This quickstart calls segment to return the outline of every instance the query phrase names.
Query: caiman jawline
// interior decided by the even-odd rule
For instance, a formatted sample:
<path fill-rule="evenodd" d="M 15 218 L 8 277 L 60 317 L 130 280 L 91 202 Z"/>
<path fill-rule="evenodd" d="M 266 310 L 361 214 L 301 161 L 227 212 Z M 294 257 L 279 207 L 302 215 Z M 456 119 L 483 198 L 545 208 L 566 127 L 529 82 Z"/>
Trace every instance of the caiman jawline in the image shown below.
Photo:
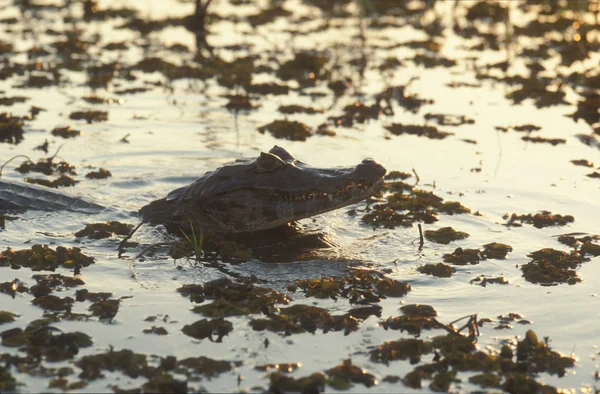
<path fill-rule="evenodd" d="M 355 198 L 358 196 L 352 196 L 352 192 L 361 192 L 361 195 L 367 194 L 371 190 L 378 188 L 382 184 L 382 179 L 374 180 L 359 179 L 346 181 L 335 189 L 330 189 L 326 191 L 321 191 L 314 189 L 309 190 L 308 192 L 296 191 L 290 191 L 267 189 L 253 189 L 271 200 L 286 201 L 299 201 L 312 200 L 316 198 L 328 199 L 330 202 L 339 197 Z"/>

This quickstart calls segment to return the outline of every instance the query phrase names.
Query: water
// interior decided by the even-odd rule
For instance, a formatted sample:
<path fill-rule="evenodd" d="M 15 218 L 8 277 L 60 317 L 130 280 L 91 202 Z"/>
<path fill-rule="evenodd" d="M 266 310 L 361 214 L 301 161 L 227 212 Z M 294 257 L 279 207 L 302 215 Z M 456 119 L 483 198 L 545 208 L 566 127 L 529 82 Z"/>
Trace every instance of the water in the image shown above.
<path fill-rule="evenodd" d="M 579 267 L 580 284 L 545 287 L 527 282 L 517 267 L 530 261 L 527 254 L 542 248 L 569 249 L 556 241 L 556 235 L 573 232 L 597 234 L 599 181 L 585 176 L 594 169 L 571 165 L 570 160 L 585 159 L 598 162 L 598 149 L 581 143 L 575 135 L 592 133 L 589 124 L 564 116 L 575 112 L 580 91 L 566 85 L 567 104 L 538 109 L 531 99 L 515 105 L 504 96 L 516 87 L 474 77 L 487 64 L 505 60 L 512 51 L 540 44 L 541 38 L 519 37 L 502 51 L 465 49 L 478 40 L 461 38 L 450 29 L 452 2 L 437 3 L 435 11 L 446 25 L 441 54 L 458 62 L 453 68 L 423 68 L 406 59 L 424 51 L 402 46 L 385 50 L 383 46 L 427 38 L 423 30 L 408 25 L 366 31 L 366 48 L 360 49 L 358 18 L 333 18 L 329 28 L 315 29 L 326 22 L 317 9 L 293 0 L 284 3 L 294 16 L 255 29 L 232 18 L 255 14 L 269 3 L 234 6 L 223 0 L 210 5 L 209 11 L 224 17 L 211 23 L 207 40 L 222 58 L 229 60 L 249 54 L 257 55 L 259 64 L 274 67 L 292 57 L 292 50 L 323 49 L 332 62 L 341 65 L 333 73 L 354 83 L 343 97 L 335 99 L 324 82 L 306 91 L 325 92 L 324 97 L 310 97 L 299 91 L 257 98 L 258 110 L 233 114 L 224 108 L 229 90 L 211 81 L 185 79 L 169 82 L 159 73 L 134 73 L 138 79 L 132 82 L 117 77 L 110 88 L 96 93 L 121 99 L 119 104 L 89 105 L 80 98 L 92 93 L 82 72 L 61 70 L 65 81 L 59 87 L 15 88 L 24 77 L 15 76 L 0 82 L 2 96 L 28 96 L 29 101 L 0 109 L 23 116 L 33 104 L 47 110 L 26 124 L 24 141 L 17 145 L 0 144 L 0 159 L 24 153 L 34 159 L 53 154 L 62 144 L 58 157 L 76 165 L 81 182 L 66 191 L 111 208 L 97 216 L 52 212 L 27 212 L 8 222 L 0 235 L 2 248 L 25 249 L 36 243 L 79 247 L 97 261 L 82 271 L 87 290 L 109 292 L 122 299 L 118 313 L 111 323 L 62 321 L 54 325 L 64 332 L 81 331 L 93 337 L 94 346 L 81 350 L 75 359 L 106 351 L 110 347 L 151 355 L 184 357 L 204 356 L 243 363 L 227 373 L 187 385 L 212 392 L 265 389 L 270 385 L 266 373 L 253 369 L 258 364 L 299 361 L 303 365 L 289 376 L 300 377 L 332 368 L 347 358 L 376 376 L 380 383 L 369 392 L 417 391 L 402 385 L 380 382 L 387 374 L 403 376 L 414 367 L 398 360 L 387 365 L 370 362 L 367 352 L 385 341 L 411 336 L 377 326 L 381 319 L 371 316 L 351 335 L 335 332 L 286 336 L 252 330 L 247 322 L 258 316 L 229 317 L 235 329 L 221 343 L 191 339 L 180 328 L 202 318 L 175 289 L 184 284 L 201 283 L 227 276 L 224 272 L 184 260 L 172 261 L 160 248 L 156 256 L 142 261 L 132 259 L 143 247 L 128 250 L 125 258 L 117 257 L 118 238 L 99 240 L 76 239 L 73 234 L 88 223 L 117 220 L 137 225 L 133 211 L 176 188 L 188 184 L 207 171 L 240 157 L 252 157 L 278 144 L 304 162 L 323 167 L 354 165 L 366 157 L 374 157 L 389 170 L 415 171 L 420 179 L 417 186 L 451 201 L 457 201 L 482 215 L 440 215 L 437 223 L 423 226 L 425 230 L 449 226 L 470 234 L 469 238 L 446 245 L 427 242 L 419 251 L 417 227 L 373 230 L 360 222 L 360 215 L 348 216 L 348 207 L 303 221 L 305 226 L 315 226 L 334 242 L 330 250 L 314 251 L 303 261 L 268 263 L 255 259 L 228 267 L 228 271 L 266 280 L 265 286 L 284 291 L 295 279 L 345 275 L 352 266 L 391 270 L 386 276 L 411 283 L 412 290 L 406 297 L 382 300 L 382 319 L 399 315 L 400 304 L 432 304 L 445 324 L 471 313 L 496 320 L 496 316 L 516 312 L 532 323 L 494 331 L 494 324 L 483 325 L 477 347 L 499 349 L 501 340 L 522 337 L 529 328 L 549 339 L 553 350 L 576 357 L 578 363 L 562 378 L 541 373 L 538 382 L 581 391 L 597 389 L 599 331 L 598 257 Z M 333 127 L 335 138 L 316 135 L 302 142 L 277 139 L 257 132 L 258 127 L 285 116 L 276 111 L 283 104 L 300 104 L 326 110 L 316 115 L 298 114 L 286 116 L 315 127 L 342 112 L 343 107 L 360 99 L 369 105 L 386 86 L 405 85 L 414 77 L 406 92 L 436 101 L 411 114 L 394 103 L 394 114 L 351 127 Z M 114 29 L 125 19 L 75 23 L 85 40 L 100 40 L 82 55 L 89 63 L 118 61 L 124 68 L 152 55 L 179 64 L 192 63 L 193 53 L 175 53 L 163 47 L 178 42 L 193 48 L 193 35 L 182 27 L 171 27 L 144 36 L 127 29 Z M 44 10 L 21 17 L 16 5 L 6 2 L 0 12 L 1 18 L 19 17 L 18 24 L 0 24 L 0 39 L 13 43 L 16 53 L 1 55 L 12 62 L 31 63 L 24 52 L 33 45 L 45 47 L 57 39 L 45 29 L 70 30 L 69 15 L 82 18 L 79 3 L 58 11 Z M 457 266 L 452 278 L 438 278 L 417 273 L 417 266 L 439 262 L 456 248 L 479 248 L 490 242 L 508 243 L 514 249 L 505 260 L 486 260 L 477 265 Z M 465 115 L 475 120 L 474 124 L 438 127 L 456 134 L 443 140 L 391 135 L 384 127 L 393 123 L 424 125 L 426 112 Z M 138 9 L 142 18 L 182 17 L 194 11 L 191 2 L 99 2 L 100 9 L 124 5 Z M 504 213 L 535 213 L 542 210 L 575 216 L 574 224 L 537 229 L 526 224 L 519 228 L 505 227 Z M 24 292 L 13 299 L 2 295 L 1 308 L 21 315 L 15 322 L 2 325 L 0 331 L 24 326 L 41 316 L 41 309 L 30 304 L 32 296 Z M 139 387 L 146 380 L 108 372 L 105 378 L 88 382 L 84 392 L 105 391 L 114 383 L 121 388 Z M 598 52 L 569 69 L 560 65 L 556 55 L 542 62 L 551 78 L 578 69 L 597 76 Z M 496 131 L 495 126 L 534 124 L 542 128 L 532 135 L 566 139 L 566 144 L 530 143 L 521 139 L 526 133 Z M 323 301 L 288 292 L 294 304 L 317 305 L 339 315 L 353 308 L 345 299 Z M 10 369 L 24 391 L 61 391 L 48 388 L 49 380 Z M 67 118 L 72 111 L 91 109 L 108 111 L 109 121 L 89 124 Z M 174 239 L 160 229 L 143 226 L 133 239 L 145 245 Z M 32 286 L 32 271 L 0 268 L 0 283 L 16 278 Z M 481 287 L 469 282 L 480 274 L 505 277 L 510 284 Z M 67 125 L 82 131 L 82 136 L 67 140 L 49 135 L 51 128 Z M 109 169 L 113 177 L 96 181 L 85 181 L 86 165 Z M 136 95 L 116 95 L 114 90 L 147 85 L 160 81 L 164 85 Z M 399 57 L 403 65 L 386 75 L 375 67 L 388 57 Z M 523 25 L 532 17 L 511 2 L 513 23 Z M 362 81 L 351 61 L 364 55 L 370 61 Z M 524 74 L 524 58 L 513 55 L 509 75 Z M 124 40 L 130 47 L 123 51 L 102 51 L 99 45 Z M 142 329 L 160 324 L 170 332 L 165 336 L 142 334 Z M 464 372 L 453 391 L 475 389 Z M 450 88 L 446 85 L 455 81 L 479 83 L 479 87 Z M 252 46 L 248 52 L 220 48 L 240 42 Z M 2 174 L 8 180 L 23 180 L 23 176 L 7 167 Z M 255 74 L 253 82 L 274 81 L 269 72 Z M 32 150 L 47 139 L 50 143 L 48 155 Z M 457 8 L 459 19 L 473 3 L 460 3 Z M 73 312 L 87 313 L 88 303 L 76 303 Z M 0 353 L 19 354 L 16 349 L 0 346 Z M 365 386 L 355 383 L 351 392 L 365 392 Z M 70 360 L 49 365 L 74 367 Z M 147 316 L 159 316 L 159 322 L 144 322 Z M 423 331 L 423 339 L 443 332 Z M 434 17 L 434 10 L 428 10 L 422 20 Z M 59 296 L 72 295 L 73 291 L 65 288 Z M 40 59 L 42 64 L 52 61 L 51 56 Z M 78 380 L 76 373 L 68 377 L 69 382 Z M 501 37 L 504 26 L 495 25 Z M 347 10 L 357 13 L 354 2 Z M 593 25 L 588 14 L 582 19 Z"/>

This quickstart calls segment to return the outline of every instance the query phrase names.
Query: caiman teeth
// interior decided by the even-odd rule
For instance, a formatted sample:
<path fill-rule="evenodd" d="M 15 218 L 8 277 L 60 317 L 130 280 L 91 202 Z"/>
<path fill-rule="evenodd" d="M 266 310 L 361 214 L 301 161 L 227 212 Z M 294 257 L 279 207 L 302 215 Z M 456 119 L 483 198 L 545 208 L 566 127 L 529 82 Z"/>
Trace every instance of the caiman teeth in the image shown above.
<path fill-rule="evenodd" d="M 349 180 L 332 191 L 323 192 L 315 191 L 304 193 L 276 193 L 272 195 L 272 198 L 280 201 L 285 201 L 290 203 L 295 202 L 299 202 L 312 201 L 316 199 L 326 199 L 332 202 L 337 198 L 347 195 L 350 197 L 357 197 L 357 193 L 366 193 L 375 184 L 376 180 L 368 180 L 358 179 L 356 180 Z"/>

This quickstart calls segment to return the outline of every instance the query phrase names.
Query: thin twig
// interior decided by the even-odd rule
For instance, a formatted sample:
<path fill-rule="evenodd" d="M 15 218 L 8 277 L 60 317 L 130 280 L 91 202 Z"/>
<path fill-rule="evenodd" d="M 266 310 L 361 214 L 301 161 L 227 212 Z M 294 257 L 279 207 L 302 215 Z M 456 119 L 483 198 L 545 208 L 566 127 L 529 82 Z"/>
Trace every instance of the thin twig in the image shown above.
<path fill-rule="evenodd" d="M 118 257 L 122 257 L 121 256 L 124 251 L 125 244 L 133 235 L 133 234 L 147 221 L 143 220 L 133 229 L 132 230 L 119 244 L 117 249 L 119 253 L 118 252 Z"/>
<path fill-rule="evenodd" d="M 420 179 L 420 178 L 417 173 L 415 169 L 413 168 L 412 167 L 412 172 L 413 172 L 416 178 L 416 182 L 415 185 L 419 183 Z"/>
<path fill-rule="evenodd" d="M 49 158 L 51 162 L 58 154 L 61 148 L 66 144 L 68 143 L 66 142 L 62 144 L 57 148 L 57 149 L 54 155 L 50 157 Z"/>
<path fill-rule="evenodd" d="M 420 223 L 418 223 L 419 235 L 420 236 L 419 251 L 422 250 L 424 243 L 424 239 L 423 234 L 422 227 Z"/>
<path fill-rule="evenodd" d="M 0 167 L 0 177 L 2 176 L 2 172 L 3 168 L 13 160 L 20 157 L 26 158 L 29 162 L 33 163 L 33 162 L 28 156 L 24 155 L 18 155 L 13 157 L 7 161 L 1 166 Z"/>

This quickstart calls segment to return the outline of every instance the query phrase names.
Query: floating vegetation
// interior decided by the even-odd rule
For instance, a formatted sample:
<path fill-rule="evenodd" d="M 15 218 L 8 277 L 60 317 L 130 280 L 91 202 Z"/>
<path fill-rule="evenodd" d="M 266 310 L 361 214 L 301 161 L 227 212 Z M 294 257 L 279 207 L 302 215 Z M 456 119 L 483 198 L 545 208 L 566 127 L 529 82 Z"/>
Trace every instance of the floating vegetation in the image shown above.
<path fill-rule="evenodd" d="M 371 387 L 378 384 L 378 383 L 374 375 L 369 373 L 363 369 L 356 366 L 352 363 L 351 359 L 346 359 L 339 365 L 326 371 L 328 377 L 327 384 L 337 390 L 345 390 L 352 387 L 352 383 L 362 384 L 367 387 Z"/>
<path fill-rule="evenodd" d="M 296 370 L 302 366 L 302 364 L 297 362 L 291 362 L 287 363 L 282 363 L 268 364 L 258 365 L 253 368 L 259 371 L 264 371 L 275 370 L 281 372 L 292 372 Z"/>
<path fill-rule="evenodd" d="M 0 283 L 0 293 L 10 295 L 13 299 L 17 293 L 24 293 L 28 291 L 28 287 L 23 284 L 22 282 L 17 279 L 12 280 L 14 281 Z M 10 262 L 8 260 L 0 259 L 0 267 L 5 267 L 10 265 Z"/>
<path fill-rule="evenodd" d="M 38 283 L 30 287 L 29 292 L 35 296 L 50 294 L 53 291 L 60 291 L 64 288 L 71 288 L 86 284 L 81 279 L 77 277 L 65 276 L 61 274 L 36 274 L 31 277 Z"/>
<path fill-rule="evenodd" d="M 386 363 L 396 360 L 408 360 L 415 365 L 424 355 L 434 352 L 436 355 L 431 363 L 420 365 L 406 375 L 402 380 L 405 385 L 411 388 L 422 388 L 424 379 L 430 381 L 430 389 L 437 391 L 448 389 L 458 376 L 458 372 L 481 372 L 468 380 L 472 383 L 484 387 L 502 389 L 512 392 L 522 392 L 515 391 L 519 384 L 526 384 L 527 390 L 539 391 L 543 389 L 550 390 L 551 388 L 538 383 L 535 379 L 536 374 L 543 372 L 563 376 L 568 368 L 573 367 L 575 360 L 550 350 L 546 342 L 540 342 L 533 331 L 529 330 L 523 340 L 518 342 L 514 348 L 505 344 L 500 352 L 489 353 L 477 349 L 473 338 L 452 333 L 442 336 L 433 337 L 431 341 L 424 341 L 417 339 L 405 339 L 387 342 L 370 352 L 372 361 Z"/>
<path fill-rule="evenodd" d="M 577 247 L 582 244 L 591 243 L 595 241 L 600 241 L 600 235 L 588 235 L 584 233 L 571 233 L 569 234 L 563 234 L 557 237 L 559 242 L 571 247 Z M 580 235 L 580 237 L 576 236 Z"/>
<path fill-rule="evenodd" d="M 93 345 L 91 338 L 86 334 L 79 332 L 62 333 L 50 325 L 51 321 L 48 319 L 40 319 L 32 321 L 23 331 L 20 327 L 2 333 L 2 344 L 11 347 L 18 347 L 29 357 L 43 359 L 48 362 L 57 362 L 71 359 L 78 354 L 80 348 L 86 348 Z"/>
<path fill-rule="evenodd" d="M 104 223 L 95 223 L 87 224 L 85 228 L 76 232 L 74 237 L 87 237 L 93 239 L 100 239 L 107 238 L 113 236 L 124 236 L 128 235 L 134 226 L 130 224 L 123 223 L 116 221 L 109 221 Z"/>
<path fill-rule="evenodd" d="M 28 249 L 14 251 L 9 248 L 0 253 L 0 266 L 10 265 L 15 268 L 26 267 L 36 271 L 45 270 L 54 271 L 56 268 L 61 267 L 72 269 L 77 266 L 81 266 L 86 267 L 94 263 L 94 258 L 84 255 L 78 247 L 69 248 L 58 246 L 55 250 L 45 245 L 37 245 L 37 244 Z"/>
<path fill-rule="evenodd" d="M 584 159 L 579 159 L 577 160 L 571 160 L 570 162 L 573 164 L 577 166 L 581 166 L 593 168 L 594 166 L 594 165 L 591 161 Z"/>
<path fill-rule="evenodd" d="M 532 224 L 535 228 L 541 228 L 558 225 L 561 226 L 574 222 L 574 217 L 570 215 L 553 214 L 548 211 L 541 211 L 540 213 L 534 214 L 525 214 L 519 215 L 514 213 L 510 215 L 506 214 L 502 218 L 509 221 L 504 225 L 511 227 L 518 227 L 522 226 L 522 223 Z"/>
<path fill-rule="evenodd" d="M 19 318 L 19 315 L 13 313 L 8 311 L 2 310 L 0 310 L 0 325 L 2 324 L 9 323 L 15 321 L 18 316 Z"/>
<path fill-rule="evenodd" d="M 451 227 L 444 227 L 437 230 L 427 230 L 424 232 L 425 238 L 431 241 L 442 244 L 448 244 L 453 241 L 464 239 L 470 236 L 467 233 L 455 230 Z"/>
<path fill-rule="evenodd" d="M 125 349 L 118 351 L 113 351 L 112 348 L 109 352 L 86 356 L 76 361 L 75 365 L 83 370 L 78 377 L 90 381 L 105 377 L 101 371 L 119 371 L 131 378 L 136 378 L 139 376 L 149 376 L 151 372 L 146 359 L 145 355 L 132 352 L 131 350 Z"/>
<path fill-rule="evenodd" d="M 582 119 L 591 126 L 600 122 L 600 116 L 599 112 L 600 104 L 600 95 L 597 93 L 584 93 L 582 100 L 579 101 L 577 105 L 577 110 L 570 116 L 576 121 Z"/>
<path fill-rule="evenodd" d="M 316 393 L 323 392 L 325 387 L 326 379 L 325 374 L 318 372 L 314 373 L 310 376 L 298 378 L 289 377 L 284 375 L 279 372 L 269 374 L 270 383 L 269 392 L 303 392 L 307 393 L 311 392 Z"/>
<path fill-rule="evenodd" d="M 222 338 L 230 333 L 233 329 L 232 323 L 226 320 L 221 318 L 217 319 L 213 319 L 209 320 L 205 319 L 199 320 L 189 325 L 185 325 L 182 330 L 184 334 L 197 339 L 208 339 L 213 342 L 222 342 Z M 216 340 L 213 340 L 213 335 L 217 336 Z"/>
<path fill-rule="evenodd" d="M 494 242 L 495 243 L 485 244 L 483 250 L 475 249 L 470 249 L 456 248 L 452 254 L 443 254 L 443 262 L 450 263 L 456 265 L 465 265 L 469 264 L 473 265 L 478 264 L 481 260 L 490 259 L 505 259 L 507 254 L 512 251 L 512 247 L 508 245 Z"/>
<path fill-rule="evenodd" d="M 453 253 L 443 255 L 443 261 L 449 263 L 456 265 L 465 265 L 469 264 L 474 265 L 479 263 L 484 257 L 479 249 L 464 249 L 459 247 L 455 249 Z"/>
<path fill-rule="evenodd" d="M 406 331 L 410 334 L 418 336 L 420 335 L 422 330 L 427 330 L 444 327 L 442 323 L 439 322 L 434 318 L 438 315 L 434 308 L 428 305 L 413 304 L 404 306 L 400 309 L 405 315 L 395 317 L 391 317 L 379 324 L 386 329 L 399 330 L 402 332 Z"/>
<path fill-rule="evenodd" d="M 69 116 L 70 119 L 75 120 L 84 120 L 88 123 L 104 121 L 108 121 L 108 112 L 104 111 L 89 110 L 87 111 L 78 111 L 72 112 Z"/>
<path fill-rule="evenodd" d="M 485 244 L 482 254 L 484 257 L 492 259 L 505 259 L 507 254 L 513 250 L 511 246 L 503 243 L 493 242 L 494 243 Z"/>
<path fill-rule="evenodd" d="M 274 332 L 280 332 L 286 335 L 308 332 L 315 334 L 317 329 L 321 329 L 325 333 L 332 331 L 340 331 L 344 330 L 345 335 L 357 330 L 361 321 L 355 317 L 349 314 L 343 315 L 332 315 L 325 309 L 313 306 L 297 304 L 290 307 L 281 308 L 279 315 L 273 314 L 269 315 L 269 319 L 254 319 L 249 322 L 250 326 L 256 331 L 268 330 Z"/>
<path fill-rule="evenodd" d="M 462 115 L 438 114 L 428 113 L 423 116 L 427 120 L 432 120 L 436 121 L 439 125 L 444 126 L 460 126 L 466 124 L 474 124 L 475 120 L 466 116 Z"/>
<path fill-rule="evenodd" d="M 324 67 L 328 61 L 327 57 L 317 52 L 297 52 L 292 60 L 282 63 L 276 72 L 276 76 L 285 81 L 293 79 L 297 81 L 302 87 L 313 86 L 317 80 L 326 79 L 328 74 Z"/>
<path fill-rule="evenodd" d="M 400 171 L 395 171 L 395 170 L 387 173 L 384 178 L 389 181 L 394 180 L 400 180 L 402 181 L 411 177 L 412 175 L 408 173 Z"/>
<path fill-rule="evenodd" d="M 299 105 L 283 105 L 278 108 L 278 111 L 285 114 L 303 113 L 308 114 L 313 114 L 322 113 L 323 111 L 316 109 L 312 107 L 308 107 Z"/>
<path fill-rule="evenodd" d="M 287 139 L 294 141 L 303 141 L 312 135 L 312 133 L 307 125 L 297 121 L 289 121 L 285 119 L 283 120 L 277 120 L 258 128 L 259 131 L 264 134 L 267 130 L 274 138 Z"/>
<path fill-rule="evenodd" d="M 273 22 L 275 20 L 280 17 L 288 17 L 292 15 L 292 13 L 281 6 L 276 6 L 263 10 L 257 14 L 247 16 L 248 21 L 252 27 L 255 27 Z"/>
<path fill-rule="evenodd" d="M 509 282 L 505 278 L 501 276 L 497 277 L 488 277 L 484 275 L 478 275 L 478 276 L 470 281 L 471 284 L 477 284 L 481 286 L 485 287 L 489 284 L 508 284 Z"/>
<path fill-rule="evenodd" d="M 583 256 L 587 255 L 598 256 L 600 255 L 600 245 L 593 243 L 588 241 L 582 244 L 579 251 Z"/>
<path fill-rule="evenodd" d="M 25 182 L 39 185 L 51 188 L 68 187 L 73 186 L 79 182 L 75 180 L 68 175 L 64 174 L 51 181 L 46 179 L 36 178 L 25 178 Z"/>
<path fill-rule="evenodd" d="M 98 317 L 102 321 L 111 321 L 115 317 L 119 310 L 120 300 L 108 299 L 100 299 L 93 303 L 88 309 L 92 314 L 94 316 Z"/>
<path fill-rule="evenodd" d="M 289 86 L 275 83 L 261 83 L 259 84 L 251 84 L 244 86 L 244 88 L 248 94 L 256 94 L 265 95 L 269 94 L 278 95 L 287 95 L 290 89 Z M 287 112 L 280 109 L 283 107 L 294 107 L 292 106 L 281 106 L 279 111 L 283 113 L 294 113 L 292 112 Z"/>
<path fill-rule="evenodd" d="M 353 270 L 349 276 L 333 278 L 329 277 L 318 279 L 312 279 L 296 280 L 294 284 L 288 286 L 288 290 L 295 291 L 299 289 L 304 292 L 307 297 L 323 298 L 330 298 L 336 300 L 341 297 L 349 299 L 350 303 L 365 304 L 379 302 L 381 298 L 390 297 L 402 297 L 410 291 L 410 285 L 406 282 L 402 282 L 391 278 L 387 278 L 382 274 L 375 271 L 365 270 Z"/>
<path fill-rule="evenodd" d="M 74 166 L 64 161 L 56 163 L 54 161 L 54 157 L 48 158 L 40 158 L 36 164 L 31 161 L 25 161 L 18 167 L 15 170 L 21 173 L 35 172 L 39 172 L 46 175 L 52 175 L 55 173 L 77 175 L 76 171 Z"/>
<path fill-rule="evenodd" d="M 11 106 L 15 104 L 16 103 L 23 103 L 30 99 L 28 97 L 20 96 L 14 96 L 10 97 L 6 96 L 4 97 L 0 97 L 0 106 Z M 0 45 L 0 50 L 2 47 L 0 43 Z"/>
<path fill-rule="evenodd" d="M 516 322 L 517 324 L 526 325 L 531 324 L 531 322 L 523 318 L 523 314 L 511 312 L 505 315 L 498 315 L 497 317 L 498 321 L 498 325 L 493 329 L 503 329 L 512 328 L 511 323 Z"/>
<path fill-rule="evenodd" d="M 43 295 L 35 298 L 32 302 L 32 304 L 41 308 L 47 311 L 70 311 L 74 302 L 74 299 L 70 297 L 60 297 L 53 295 Z"/>
<path fill-rule="evenodd" d="M 439 56 L 432 56 L 424 54 L 417 54 L 413 58 L 407 59 L 413 61 L 417 65 L 421 65 L 427 68 L 431 68 L 440 66 L 448 68 L 454 66 L 458 63 L 454 60 Z"/>
<path fill-rule="evenodd" d="M 450 277 L 457 271 L 452 267 L 443 263 L 438 263 L 436 264 L 426 264 L 422 266 L 416 268 L 417 271 L 421 273 L 438 277 Z"/>
<path fill-rule="evenodd" d="M 78 136 L 81 135 L 81 131 L 79 130 L 72 129 L 69 125 L 65 127 L 58 127 L 54 128 L 51 132 L 52 135 L 57 136 L 64 138 L 73 138 Z"/>
<path fill-rule="evenodd" d="M 522 140 L 531 142 L 536 143 L 548 143 L 554 146 L 558 145 L 559 144 L 565 144 L 567 140 L 560 138 L 552 138 L 538 137 L 524 136 L 523 135 Z"/>
<path fill-rule="evenodd" d="M 230 100 L 225 106 L 228 110 L 233 111 L 250 111 L 258 107 L 252 103 L 247 95 L 230 95 L 226 97 Z M 277 137 L 280 138 L 286 138 L 284 137 Z"/>
<path fill-rule="evenodd" d="M 471 212 L 470 209 L 457 202 L 446 202 L 440 197 L 431 192 L 424 191 L 400 181 L 394 182 L 387 182 L 383 185 L 382 189 L 386 194 L 387 203 L 378 203 L 368 207 L 368 213 L 362 216 L 362 221 L 375 227 L 394 228 L 398 226 L 410 227 L 414 222 L 419 221 L 430 224 L 437 221 L 437 213 L 458 214 Z"/>
<path fill-rule="evenodd" d="M 426 342 L 422 340 L 409 338 L 411 339 L 404 339 L 386 342 L 370 352 L 370 361 L 387 364 L 392 361 L 399 360 L 410 360 L 411 364 L 418 363 L 423 355 L 430 354 L 433 350 L 431 342 Z"/>
<path fill-rule="evenodd" d="M 340 116 L 333 116 L 328 118 L 335 126 L 352 127 L 355 122 L 362 124 L 371 119 L 378 119 L 380 114 L 384 113 L 391 116 L 393 113 L 390 106 L 384 108 L 380 106 L 379 100 L 378 102 L 369 106 L 361 102 L 356 102 L 343 108 L 344 114 Z"/>
<path fill-rule="evenodd" d="M 100 168 L 96 171 L 91 171 L 86 174 L 85 177 L 89 179 L 105 179 L 112 176 L 111 172 L 103 168 Z"/>
<path fill-rule="evenodd" d="M 9 143 L 16 144 L 20 143 L 23 139 L 24 131 L 23 129 L 24 123 L 22 118 L 13 116 L 8 113 L 4 112 L 0 114 L 0 142 L 5 142 Z"/>
<path fill-rule="evenodd" d="M 423 136 L 427 138 L 434 139 L 443 139 L 455 133 L 440 131 L 437 127 L 431 126 L 405 125 L 398 123 L 394 123 L 389 126 L 385 126 L 385 128 L 395 135 L 410 134 L 410 135 Z"/>
<path fill-rule="evenodd" d="M 589 260 L 576 251 L 568 253 L 550 248 L 544 248 L 526 255 L 533 260 L 519 267 L 523 273 L 523 277 L 529 282 L 549 286 L 565 283 L 572 285 L 582 281 L 577 274 L 576 270 L 580 264 Z"/>
<path fill-rule="evenodd" d="M 152 326 L 150 329 L 145 329 L 144 328 L 143 333 L 148 334 L 153 334 L 161 336 L 168 335 L 168 331 L 163 327 Z"/>
<path fill-rule="evenodd" d="M 176 290 L 184 296 L 189 297 L 192 302 L 201 303 L 208 299 L 214 300 L 214 302 L 207 304 L 194 307 L 193 311 L 204 315 L 208 317 L 224 317 L 260 313 L 273 312 L 277 310 L 276 305 L 281 304 L 285 305 L 289 303 L 289 299 L 286 295 L 274 290 L 258 286 L 250 279 L 232 281 L 228 279 L 219 279 L 214 281 L 208 282 L 203 286 L 199 285 L 184 285 Z"/>

